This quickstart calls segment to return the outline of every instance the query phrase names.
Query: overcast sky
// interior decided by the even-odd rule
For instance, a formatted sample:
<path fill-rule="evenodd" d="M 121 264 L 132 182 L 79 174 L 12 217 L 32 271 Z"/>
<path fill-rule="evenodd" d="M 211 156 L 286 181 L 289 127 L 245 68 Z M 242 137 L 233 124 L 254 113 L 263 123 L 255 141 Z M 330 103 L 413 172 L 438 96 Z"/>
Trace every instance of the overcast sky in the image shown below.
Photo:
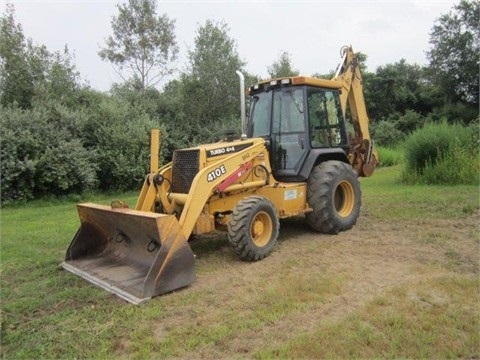
<path fill-rule="evenodd" d="M 158 13 L 167 13 L 170 18 L 176 20 L 176 34 L 180 52 L 177 68 L 185 69 L 187 49 L 192 49 L 197 29 L 209 19 L 227 22 L 230 29 L 230 37 L 236 40 L 239 56 L 247 62 L 246 71 L 267 78 L 267 67 L 277 60 L 282 51 L 286 51 L 291 55 L 292 63 L 302 74 L 325 73 L 335 68 L 339 60 L 339 51 L 342 45 L 352 45 L 355 51 L 360 51 L 368 55 L 367 67 L 372 72 L 379 66 L 396 62 L 404 57 L 408 63 L 427 64 L 425 53 L 429 48 L 429 33 L 436 19 L 442 14 L 448 13 L 458 1 L 441 0 L 419 1 L 379 1 L 352 0 L 323 1 L 319 0 L 301 1 L 283 1 L 279 0 L 263 1 L 165 1 L 159 0 Z M 75 55 L 75 62 L 83 80 L 97 90 L 108 90 L 113 82 L 122 82 L 109 63 L 102 62 L 97 53 L 111 33 L 111 18 L 117 15 L 117 0 L 0 0 L 0 10 L 3 14 L 7 3 L 14 3 L 17 22 L 21 23 L 25 36 L 32 39 L 36 44 L 45 44 L 50 52 L 64 49 L 65 43 Z"/>

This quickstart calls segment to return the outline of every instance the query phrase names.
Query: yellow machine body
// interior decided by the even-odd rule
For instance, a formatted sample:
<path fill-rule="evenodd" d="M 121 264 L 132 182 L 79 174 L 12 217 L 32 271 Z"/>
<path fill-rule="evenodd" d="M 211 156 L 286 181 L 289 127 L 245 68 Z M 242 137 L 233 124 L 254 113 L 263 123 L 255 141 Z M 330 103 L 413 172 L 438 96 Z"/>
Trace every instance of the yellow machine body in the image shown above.
<path fill-rule="evenodd" d="M 269 139 L 262 137 L 227 138 L 219 142 L 175 151 L 171 163 L 159 167 L 158 159 L 160 138 L 159 130 L 153 130 L 151 137 L 151 156 L 150 173 L 146 177 L 135 208 L 131 209 L 116 201 L 109 206 L 88 203 L 77 205 L 81 225 L 67 251 L 63 267 L 70 271 L 134 304 L 140 303 L 155 296 L 187 286 L 195 280 L 194 255 L 188 243 L 189 236 L 227 228 L 230 239 L 236 252 L 248 260 L 257 260 L 267 256 L 273 245 L 269 245 L 270 238 L 276 241 L 279 226 L 278 219 L 305 214 L 310 217 L 318 212 L 318 206 L 312 203 L 317 195 L 308 194 L 314 180 L 302 181 L 280 181 L 275 178 L 272 166 L 272 147 Z M 361 86 L 361 76 L 352 51 L 349 47 L 344 53 L 341 68 L 333 80 L 317 79 L 299 76 L 275 81 L 292 85 L 337 89 L 341 96 L 342 112 L 350 104 L 356 136 L 349 154 L 343 153 L 343 166 L 336 152 L 337 160 L 327 166 L 329 172 L 344 172 L 346 177 L 337 181 L 327 193 L 327 197 L 331 197 L 331 204 L 327 206 L 341 222 L 352 216 L 356 217 L 343 229 L 348 229 L 355 223 L 357 214 L 350 215 L 360 195 L 355 186 L 356 176 L 370 176 L 379 158 L 368 136 L 368 124 Z M 323 170 L 318 166 L 319 160 L 312 167 L 312 179 L 317 179 Z M 343 231 L 335 228 L 326 231 L 332 233 Z"/>

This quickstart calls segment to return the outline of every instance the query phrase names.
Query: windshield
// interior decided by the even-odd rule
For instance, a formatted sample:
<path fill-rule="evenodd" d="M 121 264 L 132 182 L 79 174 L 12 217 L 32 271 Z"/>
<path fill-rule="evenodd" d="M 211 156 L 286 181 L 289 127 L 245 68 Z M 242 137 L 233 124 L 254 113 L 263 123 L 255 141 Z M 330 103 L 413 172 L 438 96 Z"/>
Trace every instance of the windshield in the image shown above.
<path fill-rule="evenodd" d="M 249 137 L 263 137 L 270 136 L 272 127 L 272 133 L 282 133 L 305 132 L 304 117 L 304 90 L 302 86 L 296 88 L 286 88 L 263 92 L 257 94 L 251 98 L 251 111 L 249 121 L 248 133 Z M 273 124 L 270 123 L 273 117 Z"/>
<path fill-rule="evenodd" d="M 289 88 L 275 89 L 274 94 L 273 133 L 289 133 L 304 132 L 305 130 L 303 108 L 303 102 L 304 87 L 296 87 L 294 88 Z"/>
<path fill-rule="evenodd" d="M 249 121 L 249 126 L 248 133 L 250 137 L 256 137 L 269 136 L 270 132 L 270 125 L 272 98 L 272 92 L 264 92 L 256 95 L 252 97 L 252 104 L 250 116 Z"/>

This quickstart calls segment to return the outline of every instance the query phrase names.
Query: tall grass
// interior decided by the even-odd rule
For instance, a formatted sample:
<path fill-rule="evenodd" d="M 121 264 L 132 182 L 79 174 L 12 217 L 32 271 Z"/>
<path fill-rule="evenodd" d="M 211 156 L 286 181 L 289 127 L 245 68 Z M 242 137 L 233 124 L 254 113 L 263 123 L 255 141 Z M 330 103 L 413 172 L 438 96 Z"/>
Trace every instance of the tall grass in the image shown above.
<path fill-rule="evenodd" d="M 480 169 L 478 124 L 467 127 L 457 124 L 438 123 L 440 124 L 428 124 L 415 132 L 407 139 L 404 145 L 405 149 L 405 167 L 402 176 L 402 180 L 407 183 L 444 184 L 452 185 L 459 184 L 478 184 Z"/>
<path fill-rule="evenodd" d="M 380 166 L 386 167 L 390 166 L 394 166 L 399 164 L 403 162 L 403 150 L 401 147 L 397 147 L 393 148 L 389 147 L 377 146 L 376 148 L 378 153 L 380 162 Z"/>

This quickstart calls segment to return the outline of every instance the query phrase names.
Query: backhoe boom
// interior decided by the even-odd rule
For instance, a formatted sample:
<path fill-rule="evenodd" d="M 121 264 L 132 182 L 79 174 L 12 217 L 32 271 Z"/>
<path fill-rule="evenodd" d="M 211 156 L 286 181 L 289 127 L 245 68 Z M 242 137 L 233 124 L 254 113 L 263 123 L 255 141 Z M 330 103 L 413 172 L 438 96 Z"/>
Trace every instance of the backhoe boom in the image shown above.
<path fill-rule="evenodd" d="M 355 133 L 355 138 L 351 140 L 351 148 L 349 156 L 349 161 L 360 176 L 370 176 L 378 162 L 378 154 L 373 147 L 368 126 L 369 122 L 363 92 L 363 81 L 358 60 L 351 47 L 344 46 L 341 51 L 343 55 L 342 62 L 338 65 L 337 72 L 333 80 L 341 84 L 342 88 L 340 99 L 344 118 L 346 115 L 347 103 L 349 107 L 351 119 Z"/>

